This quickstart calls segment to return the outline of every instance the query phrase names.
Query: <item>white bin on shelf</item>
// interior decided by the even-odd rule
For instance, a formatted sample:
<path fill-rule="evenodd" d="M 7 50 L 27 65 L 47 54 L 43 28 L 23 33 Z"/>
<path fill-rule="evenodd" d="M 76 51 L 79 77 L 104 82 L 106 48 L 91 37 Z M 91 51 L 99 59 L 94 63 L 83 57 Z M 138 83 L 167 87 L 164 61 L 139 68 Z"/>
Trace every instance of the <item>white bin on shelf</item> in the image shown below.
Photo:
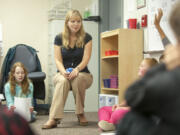
<path fill-rule="evenodd" d="M 106 98 L 106 106 L 113 106 L 114 104 L 118 104 L 118 96 L 114 95 L 108 95 Z"/>
<path fill-rule="evenodd" d="M 102 106 L 106 106 L 106 94 L 99 94 L 99 108 L 104 107 Z"/>
<path fill-rule="evenodd" d="M 113 106 L 114 104 L 118 104 L 118 96 L 117 95 L 103 94 L 99 94 L 99 108 L 103 107 L 104 106 Z"/>

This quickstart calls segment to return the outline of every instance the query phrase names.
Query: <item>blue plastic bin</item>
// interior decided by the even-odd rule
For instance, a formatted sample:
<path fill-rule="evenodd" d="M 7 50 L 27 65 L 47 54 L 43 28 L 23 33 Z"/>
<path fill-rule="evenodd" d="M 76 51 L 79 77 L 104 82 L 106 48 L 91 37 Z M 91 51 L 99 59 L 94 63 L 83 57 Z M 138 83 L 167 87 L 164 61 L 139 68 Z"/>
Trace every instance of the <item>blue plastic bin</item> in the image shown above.
<path fill-rule="evenodd" d="M 106 88 L 110 88 L 110 80 L 112 79 L 103 79 L 104 87 Z"/>

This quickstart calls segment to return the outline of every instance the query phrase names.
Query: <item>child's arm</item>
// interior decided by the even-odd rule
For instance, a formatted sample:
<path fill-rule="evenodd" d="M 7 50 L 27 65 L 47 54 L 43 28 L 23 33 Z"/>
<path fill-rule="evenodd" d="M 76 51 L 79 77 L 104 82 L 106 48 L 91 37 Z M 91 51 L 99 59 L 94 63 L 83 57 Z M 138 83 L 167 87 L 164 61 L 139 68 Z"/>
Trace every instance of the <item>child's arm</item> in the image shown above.
<path fill-rule="evenodd" d="M 112 106 L 112 111 L 114 111 L 120 109 L 125 109 L 130 110 L 130 107 L 127 105 L 126 100 L 123 100 L 121 104 L 117 104 Z"/>
<path fill-rule="evenodd" d="M 126 107 L 127 105 L 126 100 L 123 100 L 121 104 L 119 104 L 119 107 Z"/>
<path fill-rule="evenodd" d="M 11 95 L 10 89 L 10 85 L 8 82 L 5 86 L 5 92 L 6 102 L 9 109 L 13 108 L 14 106 L 14 96 Z M 11 108 L 11 106 L 12 106 L 12 107 Z"/>
<path fill-rule="evenodd" d="M 129 108 L 127 105 L 126 100 L 123 100 L 121 104 L 117 104 L 112 106 L 112 111 L 114 111 L 122 107 L 123 108 L 127 108 L 125 107 Z"/>
<path fill-rule="evenodd" d="M 163 12 L 161 8 L 159 9 L 158 10 L 158 14 L 155 14 L 154 24 L 161 38 L 163 45 L 165 46 L 169 44 L 171 44 L 171 43 L 166 35 L 160 25 L 160 22 L 163 15 Z"/>
<path fill-rule="evenodd" d="M 32 99 L 31 105 L 33 108 L 33 94 L 34 88 L 32 83 L 29 83 L 29 89 L 30 91 L 27 97 Z"/>
<path fill-rule="evenodd" d="M 118 105 L 116 104 L 112 106 L 112 111 L 116 111 L 114 110 L 116 109 Z"/>
<path fill-rule="evenodd" d="M 34 111 L 34 107 L 30 107 L 30 112 L 32 113 Z"/>
<path fill-rule="evenodd" d="M 122 106 L 118 106 L 115 110 L 123 109 L 126 110 L 130 110 L 131 108 L 127 106 L 123 107 Z"/>

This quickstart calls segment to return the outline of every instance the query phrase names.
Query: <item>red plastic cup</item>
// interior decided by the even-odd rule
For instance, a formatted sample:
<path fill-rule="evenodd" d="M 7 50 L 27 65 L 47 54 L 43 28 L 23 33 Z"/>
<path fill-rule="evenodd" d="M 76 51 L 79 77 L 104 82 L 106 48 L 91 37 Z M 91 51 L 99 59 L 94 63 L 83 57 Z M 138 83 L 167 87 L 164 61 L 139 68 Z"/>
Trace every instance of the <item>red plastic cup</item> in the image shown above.
<path fill-rule="evenodd" d="M 110 50 L 106 50 L 105 52 L 105 56 L 111 56 L 112 55 L 112 51 Z"/>
<path fill-rule="evenodd" d="M 112 50 L 112 55 L 118 55 L 118 51 L 116 50 Z"/>
<path fill-rule="evenodd" d="M 137 27 L 137 19 L 128 19 L 129 23 L 129 28 L 132 29 L 136 29 Z"/>

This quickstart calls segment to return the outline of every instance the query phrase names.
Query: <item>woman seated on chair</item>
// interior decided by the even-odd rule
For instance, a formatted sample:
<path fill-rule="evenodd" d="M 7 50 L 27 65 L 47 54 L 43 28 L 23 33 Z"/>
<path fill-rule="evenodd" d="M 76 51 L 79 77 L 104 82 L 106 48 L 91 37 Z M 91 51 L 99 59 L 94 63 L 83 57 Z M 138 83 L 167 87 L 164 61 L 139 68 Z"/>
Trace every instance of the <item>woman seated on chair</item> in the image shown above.
<path fill-rule="evenodd" d="M 78 118 L 79 124 L 83 126 L 88 124 L 84 114 L 84 112 L 85 90 L 91 86 L 93 78 L 88 69 L 87 66 L 91 56 L 92 46 L 92 38 L 89 34 L 84 32 L 82 21 L 82 17 L 79 12 L 80 11 L 74 10 L 70 10 L 66 15 L 64 32 L 63 32 L 55 37 L 54 46 L 54 52 L 56 65 L 59 72 L 54 76 L 55 91 L 54 92 L 51 106 L 50 110 L 49 119 L 42 127 L 42 129 L 47 129 L 51 128 L 56 127 L 58 123 L 62 120 L 64 112 L 64 108 L 67 97 L 69 92 L 71 88 L 75 99 L 76 109 L 75 114 L 76 114 Z"/>

